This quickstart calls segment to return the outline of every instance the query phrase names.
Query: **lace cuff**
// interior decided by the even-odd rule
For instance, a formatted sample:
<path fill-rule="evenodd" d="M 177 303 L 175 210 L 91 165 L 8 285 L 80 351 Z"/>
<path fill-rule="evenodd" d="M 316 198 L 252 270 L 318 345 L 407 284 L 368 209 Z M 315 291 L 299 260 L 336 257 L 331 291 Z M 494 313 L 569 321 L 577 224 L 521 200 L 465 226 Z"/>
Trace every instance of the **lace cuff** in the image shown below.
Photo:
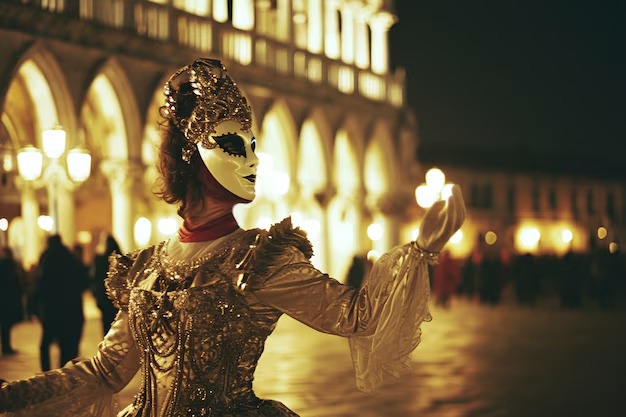
<path fill-rule="evenodd" d="M 376 263 L 362 286 L 372 293 L 379 293 L 382 288 L 390 288 L 389 297 L 384 305 L 374 335 L 359 337 L 353 337 L 349 339 L 353 363 L 355 370 L 357 387 L 364 392 L 373 392 L 382 385 L 391 382 L 396 382 L 401 375 L 410 371 L 410 354 L 417 346 L 421 339 L 421 322 L 432 320 L 428 305 L 430 294 L 430 289 L 427 263 L 436 262 L 436 255 L 421 250 L 411 243 L 397 247 L 382 256 Z"/>

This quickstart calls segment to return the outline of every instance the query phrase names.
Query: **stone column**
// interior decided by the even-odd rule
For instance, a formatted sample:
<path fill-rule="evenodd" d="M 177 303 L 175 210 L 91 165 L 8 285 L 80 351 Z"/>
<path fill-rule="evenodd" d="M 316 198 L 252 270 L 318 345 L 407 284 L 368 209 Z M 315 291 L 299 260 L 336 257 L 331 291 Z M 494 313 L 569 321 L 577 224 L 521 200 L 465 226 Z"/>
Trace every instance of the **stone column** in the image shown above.
<path fill-rule="evenodd" d="M 369 19 L 369 21 L 371 32 L 371 65 L 372 71 L 378 74 L 386 74 L 388 71 L 389 56 L 388 55 L 388 32 L 390 27 L 394 24 L 396 20 L 395 16 L 388 12 L 384 11 L 380 11 Z"/>
<path fill-rule="evenodd" d="M 133 236 L 134 224 L 134 211 L 133 190 L 138 178 L 141 178 L 141 167 L 124 160 L 107 160 L 102 162 L 101 169 L 108 181 L 111 192 L 112 214 L 112 233 L 120 245 L 122 251 L 127 252 L 135 248 L 134 235 Z"/>
<path fill-rule="evenodd" d="M 336 59 L 341 56 L 340 43 L 340 37 L 338 21 L 338 5 L 336 0 L 329 0 L 325 3 L 324 18 L 325 21 L 324 26 L 324 47 L 326 56 L 332 59 Z"/>
<path fill-rule="evenodd" d="M 55 225 L 57 232 L 61 237 L 64 244 L 70 249 L 74 244 L 76 239 L 75 208 L 74 193 L 62 185 L 59 185 L 56 190 L 57 212 L 58 225 Z"/>
<path fill-rule="evenodd" d="M 33 186 L 25 181 L 22 181 L 18 184 L 21 191 L 21 216 L 23 220 L 24 233 L 23 240 L 24 244 L 21 250 L 21 254 L 24 266 L 27 270 L 32 266 L 37 264 L 41 250 L 40 239 L 37 220 L 40 213 Z"/>

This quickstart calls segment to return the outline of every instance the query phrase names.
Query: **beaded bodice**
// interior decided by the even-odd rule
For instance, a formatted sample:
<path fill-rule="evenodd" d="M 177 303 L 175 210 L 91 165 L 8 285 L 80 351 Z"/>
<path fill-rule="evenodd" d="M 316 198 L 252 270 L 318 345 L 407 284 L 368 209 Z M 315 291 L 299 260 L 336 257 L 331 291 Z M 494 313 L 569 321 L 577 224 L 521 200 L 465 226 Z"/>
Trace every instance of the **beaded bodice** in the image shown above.
<path fill-rule="evenodd" d="M 233 283 L 237 274 L 230 251 L 225 250 L 208 257 L 205 261 L 187 266 L 179 265 L 176 279 L 170 265 L 167 269 L 159 253 L 163 248 L 158 246 L 142 274 L 149 286 L 160 279 L 179 282 L 184 287 L 185 280 L 191 283 L 191 287 L 171 291 L 148 289 L 141 282 L 130 291 L 129 312 L 131 330 L 142 355 L 142 389 L 135 402 L 136 415 L 147 416 L 222 416 L 231 411 L 257 407 L 259 403 L 252 390 L 253 374 L 267 338 L 275 324 L 258 318 L 250 308 L 245 297 Z"/>

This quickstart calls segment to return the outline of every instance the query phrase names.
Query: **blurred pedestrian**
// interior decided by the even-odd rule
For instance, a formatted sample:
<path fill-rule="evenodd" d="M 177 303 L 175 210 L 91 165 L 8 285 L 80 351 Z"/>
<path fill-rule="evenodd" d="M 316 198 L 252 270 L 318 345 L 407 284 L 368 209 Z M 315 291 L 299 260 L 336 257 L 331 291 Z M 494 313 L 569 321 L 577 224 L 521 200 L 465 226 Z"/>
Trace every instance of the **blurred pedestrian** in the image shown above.
<path fill-rule="evenodd" d="M 92 267 L 92 291 L 96 300 L 97 305 L 101 312 L 101 319 L 104 336 L 107 334 L 118 310 L 107 296 L 104 282 L 107 277 L 107 272 L 109 269 L 109 256 L 115 253 L 121 254 L 120 248 L 117 242 L 113 236 L 107 234 L 103 247 L 100 252 L 95 255 Z"/>
<path fill-rule="evenodd" d="M 353 258 L 347 274 L 346 283 L 356 289 L 360 289 L 367 272 L 367 265 L 368 261 L 365 256 L 361 255 L 355 255 Z"/>
<path fill-rule="evenodd" d="M 440 254 L 438 263 L 434 266 L 433 277 L 433 290 L 437 304 L 445 308 L 449 308 L 451 298 L 456 292 L 460 281 L 459 272 L 448 250 L 443 250 Z"/>
<path fill-rule="evenodd" d="M 23 316 L 23 310 L 21 302 L 22 298 L 22 292 L 20 284 L 21 278 L 21 265 L 16 261 L 10 248 L 6 247 L 0 249 L 0 333 L 2 352 L 3 355 L 10 355 L 16 353 L 11 344 L 11 329 L 14 324 L 22 320 Z"/>
<path fill-rule="evenodd" d="M 78 356 L 79 345 L 82 334 L 82 329 L 84 320 L 82 299 L 84 290 L 87 288 L 88 282 L 85 276 L 83 265 L 69 249 L 63 244 L 59 235 L 53 235 L 48 238 L 47 247 L 40 258 L 38 266 L 39 277 L 37 290 L 38 312 L 43 329 L 43 333 L 40 348 L 40 355 L 41 367 L 43 371 L 51 370 L 50 347 L 54 341 L 59 344 L 62 365 Z"/>

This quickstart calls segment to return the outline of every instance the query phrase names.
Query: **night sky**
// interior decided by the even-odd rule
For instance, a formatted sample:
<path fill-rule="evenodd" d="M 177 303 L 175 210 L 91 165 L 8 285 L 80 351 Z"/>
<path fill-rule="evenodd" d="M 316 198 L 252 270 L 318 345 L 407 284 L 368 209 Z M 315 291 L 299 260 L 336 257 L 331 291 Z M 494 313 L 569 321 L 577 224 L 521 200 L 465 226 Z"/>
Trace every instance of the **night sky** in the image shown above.
<path fill-rule="evenodd" d="M 482 164 L 489 160 L 498 160 L 500 164 L 522 168 L 541 166 L 559 171 L 626 174 L 626 152 L 616 150 L 626 139 L 626 31 L 626 1 L 618 0 L 525 0 L 396 0 L 395 5 L 399 19 L 390 32 L 391 65 L 406 67 L 408 101 L 418 117 L 420 140 L 419 159 L 427 163 L 442 160 Z"/>

